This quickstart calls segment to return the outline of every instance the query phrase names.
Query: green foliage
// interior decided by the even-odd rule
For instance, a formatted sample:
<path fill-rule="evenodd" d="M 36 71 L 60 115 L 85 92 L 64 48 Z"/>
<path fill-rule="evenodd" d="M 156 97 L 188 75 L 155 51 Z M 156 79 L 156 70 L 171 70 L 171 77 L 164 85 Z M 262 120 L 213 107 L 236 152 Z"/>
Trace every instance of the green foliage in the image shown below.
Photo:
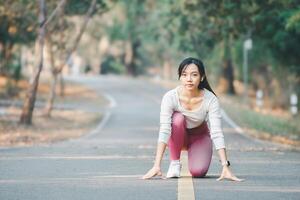
<path fill-rule="evenodd" d="M 35 2 L 29 0 L 13 1 L 6 1 L 0 0 L 0 46 L 3 48 L 0 48 L 0 73 L 8 76 L 12 76 L 17 80 L 20 76 L 20 66 L 14 63 L 14 59 L 15 60 L 14 56 L 16 55 L 13 51 L 16 44 L 29 44 L 33 42 L 36 37 L 37 17 L 37 11 L 36 7 Z"/>
<path fill-rule="evenodd" d="M 285 28 L 290 31 L 291 30 L 293 30 L 297 32 L 298 33 L 300 33 L 300 6 L 299 6 L 294 10 L 289 11 L 290 15 L 288 16 L 287 21 Z"/>
<path fill-rule="evenodd" d="M 297 22 L 297 16 L 299 12 L 299 7 L 296 0 L 291 0 L 289 1 L 261 1 L 257 2 L 258 8 L 259 13 L 254 16 L 255 31 L 253 31 L 254 39 L 258 38 L 256 39 L 259 41 L 263 41 L 271 52 L 273 57 L 277 60 L 275 61 L 283 67 L 289 68 L 289 66 L 300 66 L 300 61 L 298 58 L 300 55 L 300 49 L 297 47 L 300 42 L 300 33 L 298 32 L 296 27 L 299 26 L 299 19 Z"/>
<path fill-rule="evenodd" d="M 112 56 L 108 56 L 102 63 L 101 66 L 101 74 L 121 74 L 125 72 L 125 66 L 123 65 L 117 60 Z"/>
<path fill-rule="evenodd" d="M 267 66 L 275 66 L 276 64 L 276 58 L 273 57 L 272 53 L 265 40 L 263 40 L 259 38 L 254 38 L 254 43 L 253 47 L 248 53 L 248 64 L 249 72 L 253 71 L 255 68 L 255 70 L 259 70 L 259 68 L 264 68 Z M 239 39 L 234 41 L 232 45 L 233 53 L 233 61 L 235 66 L 237 70 L 237 74 L 236 79 L 242 81 L 243 79 L 243 45 L 244 41 L 243 39 Z M 250 72 L 249 74 L 249 78 L 252 79 L 251 74 Z"/>
<path fill-rule="evenodd" d="M 6 1 L 2 0 L 0 3 L 0 41 L 2 44 L 11 43 L 21 43 L 25 44 L 31 42 L 35 39 L 36 35 L 35 29 L 37 24 L 36 17 L 37 19 L 37 11 L 35 7 L 35 2 L 29 0 L 15 1 Z"/>
<path fill-rule="evenodd" d="M 86 14 L 87 11 L 91 4 L 92 0 L 69 0 L 67 1 L 67 5 L 65 8 L 65 14 L 69 16 L 82 15 Z M 106 0 L 97 0 L 96 5 L 96 11 L 94 12 L 100 12 L 108 8 L 108 1 Z"/>
<path fill-rule="evenodd" d="M 9 75 L 11 77 L 16 81 L 20 80 L 21 76 L 21 65 L 19 57 L 19 55 L 15 54 L 14 53 L 12 60 L 11 58 L 11 62 L 8 63 Z"/>
<path fill-rule="evenodd" d="M 242 76 L 243 41 L 250 36 L 253 41 L 253 48 L 249 53 L 249 65 L 250 71 L 270 67 L 273 74 L 280 74 L 279 70 L 284 70 L 299 77 L 300 73 L 300 47 L 300 8 L 298 0 L 284 0 L 272 1 L 248 0 L 244 1 L 224 0 L 163 0 L 159 1 L 137 0 L 125 0 L 119 1 L 97 0 L 97 14 L 109 8 L 115 11 L 106 19 L 111 19 L 112 23 L 104 28 L 101 24 L 90 28 L 91 34 L 100 38 L 105 35 L 109 36 L 111 42 L 118 41 L 130 42 L 136 45 L 134 52 L 134 64 L 141 73 L 146 66 L 161 65 L 166 59 L 178 63 L 184 56 L 195 56 L 206 60 L 210 69 L 214 73 L 220 74 L 221 60 L 224 54 L 223 45 L 226 40 L 231 49 L 226 56 L 232 56 L 237 77 L 240 81 Z M 36 37 L 38 7 L 36 1 L 25 0 L 13 1 L 0 0 L 0 43 L 5 44 L 30 44 Z M 65 16 L 83 16 L 89 7 L 92 0 L 68 0 L 65 9 Z M 50 30 L 54 29 L 53 35 L 59 41 L 58 31 L 59 27 L 55 25 L 59 19 L 55 18 L 49 25 Z M 53 11 L 59 1 L 47 0 L 48 15 Z M 118 64 L 111 69 L 124 69 Z M 65 27 L 71 23 L 66 21 Z M 115 70 L 120 72 L 123 70 Z"/>

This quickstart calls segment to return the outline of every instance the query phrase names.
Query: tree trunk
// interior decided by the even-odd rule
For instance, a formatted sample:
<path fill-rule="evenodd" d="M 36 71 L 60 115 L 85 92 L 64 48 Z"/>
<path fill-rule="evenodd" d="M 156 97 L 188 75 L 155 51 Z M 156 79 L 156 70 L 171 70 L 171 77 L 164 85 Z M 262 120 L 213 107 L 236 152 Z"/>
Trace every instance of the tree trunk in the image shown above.
<path fill-rule="evenodd" d="M 137 66 L 135 61 L 138 53 L 138 49 L 140 45 L 140 41 L 138 40 L 134 41 L 129 41 L 126 43 L 125 52 L 125 57 L 124 59 L 127 72 L 127 74 L 131 75 L 132 76 L 136 76 L 137 74 Z"/>
<path fill-rule="evenodd" d="M 49 117 L 51 116 L 51 112 L 53 107 L 54 101 L 56 94 L 57 77 L 57 74 L 53 73 L 52 74 L 52 78 L 51 87 L 49 95 L 46 106 L 45 107 L 45 114 L 48 118 Z"/>
<path fill-rule="evenodd" d="M 46 116 L 50 117 L 56 95 L 56 91 L 57 79 L 59 75 L 60 96 L 63 97 L 64 95 L 64 82 L 62 73 L 61 73 L 63 68 L 65 64 L 70 58 L 73 52 L 75 51 L 82 36 L 90 19 L 96 8 L 96 0 L 93 0 L 87 12 L 84 22 L 81 27 L 79 33 L 76 38 L 73 46 L 67 53 L 66 58 L 59 67 L 55 68 L 57 67 L 54 66 L 53 53 L 51 49 L 50 52 L 52 71 L 52 79 L 51 88 L 49 96 L 46 107 L 45 108 L 45 112 Z M 60 17 L 63 17 L 63 9 L 66 3 L 62 3 L 60 8 L 58 11 Z M 63 34 L 61 29 L 61 39 L 63 38 Z M 60 25 L 64 24 L 62 22 L 60 18 Z"/>
<path fill-rule="evenodd" d="M 126 41 L 125 46 L 125 50 L 124 61 L 126 69 L 127 74 L 129 75 L 133 75 L 133 70 L 132 66 L 133 60 L 133 50 L 131 41 Z"/>
<path fill-rule="evenodd" d="M 59 76 L 59 84 L 60 88 L 59 86 L 60 90 L 58 91 L 60 91 L 59 95 L 62 97 L 66 96 L 65 95 L 65 86 L 64 79 L 62 73 L 60 73 Z"/>
<path fill-rule="evenodd" d="M 32 123 L 32 113 L 33 113 L 36 96 L 39 80 L 40 74 L 43 67 L 43 55 L 44 41 L 46 29 L 47 28 L 43 25 L 46 21 L 46 9 L 45 0 L 39 0 L 39 30 L 38 40 L 39 44 L 39 51 L 36 52 L 36 58 L 38 58 L 38 60 L 37 69 L 32 79 L 31 79 L 29 88 L 27 92 L 22 111 L 20 119 L 20 123 L 24 124 L 28 124 L 28 125 Z"/>
<path fill-rule="evenodd" d="M 45 116 L 50 117 L 51 117 L 51 114 L 56 95 L 56 90 L 58 75 L 59 75 L 56 69 L 56 68 L 54 60 L 54 53 L 52 50 L 53 43 L 52 42 L 51 34 L 47 34 L 47 40 L 46 38 L 47 43 L 47 47 L 48 53 L 50 57 L 51 73 L 51 77 L 52 77 L 51 81 L 51 85 L 48 98 L 46 103 L 44 112 Z M 59 21 L 58 21 L 60 28 L 60 42 L 63 43 L 64 34 L 63 33 L 63 24 L 64 10 L 66 2 L 65 0 L 62 0 L 59 5 L 60 5 L 57 10 Z"/>
<path fill-rule="evenodd" d="M 92 16 L 96 10 L 96 5 L 97 1 L 95 0 L 93 0 L 91 3 L 89 8 L 85 16 L 84 21 L 76 38 L 74 42 L 74 44 L 67 52 L 67 53 L 66 57 L 64 61 L 57 70 L 60 74 L 62 72 L 63 68 L 70 58 L 73 53 L 76 49 L 86 28 Z"/>
<path fill-rule="evenodd" d="M 235 94 L 235 89 L 233 84 L 234 80 L 234 70 L 232 65 L 231 50 L 229 42 L 230 44 L 230 39 L 229 34 L 225 34 L 227 35 L 224 38 L 224 55 L 222 63 L 222 73 L 220 83 L 219 83 L 221 91 L 230 94 Z"/>
<path fill-rule="evenodd" d="M 235 91 L 233 83 L 234 82 L 233 69 L 232 62 L 230 58 L 223 60 L 223 76 L 225 80 L 226 80 L 228 84 L 226 84 L 228 88 L 226 88 L 225 92 L 231 94 L 235 94 Z"/>
<path fill-rule="evenodd" d="M 47 48 L 49 55 L 50 59 L 51 71 L 52 80 L 51 81 L 51 87 L 49 93 L 49 94 L 45 108 L 45 116 L 49 117 L 51 116 L 51 112 L 53 107 L 54 101 L 56 94 L 57 77 L 57 73 L 55 71 L 55 66 L 54 57 L 52 49 L 52 44 L 51 37 L 48 33 L 47 36 Z"/>
<path fill-rule="evenodd" d="M 10 62 L 11 57 L 12 55 L 13 43 L 9 42 L 4 42 L 2 47 L 3 49 L 2 48 L 2 53 L 0 52 L 2 55 L 0 69 L 0 74 L 6 75 L 10 75 L 8 74 L 9 68 L 8 70 L 8 65 Z"/>
<path fill-rule="evenodd" d="M 138 72 L 137 70 L 137 66 L 138 50 L 139 46 L 140 48 L 141 43 L 139 39 L 137 39 L 133 42 L 132 46 L 133 52 L 132 67 L 133 75 L 136 76 L 137 76 Z"/>

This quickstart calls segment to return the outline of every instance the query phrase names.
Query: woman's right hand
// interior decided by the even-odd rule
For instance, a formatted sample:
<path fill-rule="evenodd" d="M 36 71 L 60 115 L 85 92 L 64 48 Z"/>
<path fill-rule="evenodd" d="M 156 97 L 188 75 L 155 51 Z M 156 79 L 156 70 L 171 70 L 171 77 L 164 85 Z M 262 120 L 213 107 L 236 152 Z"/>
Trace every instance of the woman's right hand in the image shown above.
<path fill-rule="evenodd" d="M 161 162 L 164 152 L 166 148 L 167 144 L 163 143 L 164 142 L 159 142 L 157 148 L 156 156 L 155 161 L 153 167 L 141 178 L 144 179 L 149 179 L 156 176 L 162 176 L 162 173 L 160 168 L 161 164 Z"/>
<path fill-rule="evenodd" d="M 142 178 L 143 179 L 149 179 L 156 176 L 162 176 L 162 173 L 160 168 L 158 167 L 153 166 Z"/>

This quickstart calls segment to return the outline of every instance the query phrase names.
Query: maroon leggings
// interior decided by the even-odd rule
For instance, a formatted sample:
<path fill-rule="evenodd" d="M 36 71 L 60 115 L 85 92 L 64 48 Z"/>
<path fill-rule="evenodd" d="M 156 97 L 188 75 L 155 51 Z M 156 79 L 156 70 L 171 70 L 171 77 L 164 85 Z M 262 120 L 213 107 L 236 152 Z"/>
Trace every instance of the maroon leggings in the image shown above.
<path fill-rule="evenodd" d="M 210 136 L 209 130 L 206 122 L 204 122 L 199 126 L 195 128 L 191 129 L 186 129 L 186 122 L 184 116 L 178 112 L 174 112 L 172 118 L 172 131 L 170 139 L 168 145 L 170 153 L 170 160 L 179 160 L 180 158 L 181 150 L 188 150 L 188 165 L 190 173 L 194 177 L 204 177 L 208 171 L 212 157 L 212 142 Z"/>

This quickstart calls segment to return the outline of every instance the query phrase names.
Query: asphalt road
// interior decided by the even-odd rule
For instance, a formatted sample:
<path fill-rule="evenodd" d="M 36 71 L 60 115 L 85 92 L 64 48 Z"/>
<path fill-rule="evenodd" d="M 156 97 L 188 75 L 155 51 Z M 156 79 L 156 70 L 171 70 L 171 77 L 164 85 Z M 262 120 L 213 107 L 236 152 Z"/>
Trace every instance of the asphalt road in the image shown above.
<path fill-rule="evenodd" d="M 54 144 L 42 145 L 26 148 L 0 148 L 0 200 L 12 200 L 16 199 L 29 200 L 41 199 L 46 200 L 50 199 L 77 200 L 121 199 L 125 200 L 138 199 L 158 199 L 173 200 L 178 199 L 178 179 L 167 179 L 141 180 L 140 177 L 152 166 L 155 152 L 159 126 L 159 119 L 160 99 L 167 90 L 157 85 L 141 80 L 134 80 L 122 77 L 89 77 L 76 80 L 94 89 L 97 93 L 106 95 L 112 105 L 108 108 L 93 108 L 100 111 L 105 111 L 105 117 L 96 129 L 79 139 L 66 141 Z M 300 153 L 277 145 L 252 139 L 239 133 L 236 128 L 224 117 L 223 125 L 226 144 L 233 171 L 237 176 L 246 180 L 240 183 L 225 181 L 218 182 L 214 180 L 220 175 L 221 169 L 216 151 L 215 150 L 207 178 L 193 179 L 194 192 L 196 200 L 219 199 L 252 199 L 300 199 Z M 167 152 L 164 158 L 162 167 L 165 174 L 169 163 Z"/>

